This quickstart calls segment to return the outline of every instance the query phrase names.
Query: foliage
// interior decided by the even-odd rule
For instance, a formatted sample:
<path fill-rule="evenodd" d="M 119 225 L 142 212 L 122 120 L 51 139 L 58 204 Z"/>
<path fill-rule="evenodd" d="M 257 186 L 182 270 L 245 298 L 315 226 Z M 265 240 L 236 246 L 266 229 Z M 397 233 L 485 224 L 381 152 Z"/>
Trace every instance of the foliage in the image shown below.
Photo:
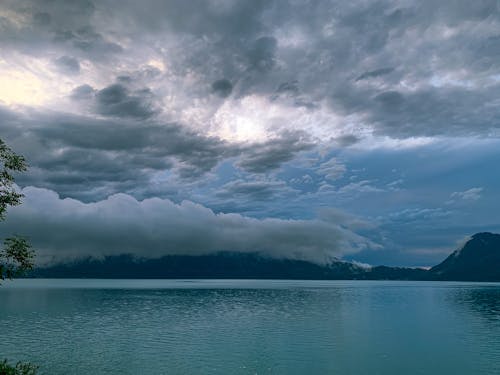
<path fill-rule="evenodd" d="M 0 139 L 0 220 L 5 220 L 5 213 L 8 206 L 12 206 L 19 205 L 23 196 L 14 189 L 14 177 L 11 172 L 22 172 L 27 170 L 27 165 L 24 157 L 15 153 Z"/>
<path fill-rule="evenodd" d="M 0 279 L 3 280 L 7 278 L 11 279 L 15 277 L 20 276 L 26 271 L 32 269 L 33 265 L 34 253 L 27 239 L 22 237 L 17 236 L 5 239 L 4 244 L 4 249 L 0 253 Z"/>
<path fill-rule="evenodd" d="M 38 367 L 33 365 L 29 363 L 18 362 L 15 366 L 10 365 L 5 359 L 4 361 L 0 362 L 0 375 L 35 375 L 37 371 Z"/>
<path fill-rule="evenodd" d="M 27 165 L 24 157 L 15 153 L 0 139 L 0 221 L 4 220 L 8 206 L 15 206 L 21 204 L 22 194 L 15 189 L 13 173 L 26 171 Z M 25 271 L 29 270 L 33 267 L 34 253 L 27 239 L 17 236 L 4 239 L 4 248 L 0 252 L 0 280 L 11 278 L 22 275 Z"/>
<path fill-rule="evenodd" d="M 22 194 L 16 191 L 14 184 L 14 179 L 13 172 L 21 172 L 26 171 L 27 165 L 24 157 L 14 153 L 0 138 L 0 221 L 4 221 L 6 211 L 9 206 L 13 206 L 21 204 Z M 8 279 L 21 275 L 25 270 L 30 270 L 33 266 L 34 253 L 27 239 L 17 236 L 5 238 L 3 250 L 0 250 L 0 280 Z M 0 375 L 35 375 L 37 371 L 38 367 L 29 363 L 18 362 L 14 367 L 5 360 L 0 363 Z"/>

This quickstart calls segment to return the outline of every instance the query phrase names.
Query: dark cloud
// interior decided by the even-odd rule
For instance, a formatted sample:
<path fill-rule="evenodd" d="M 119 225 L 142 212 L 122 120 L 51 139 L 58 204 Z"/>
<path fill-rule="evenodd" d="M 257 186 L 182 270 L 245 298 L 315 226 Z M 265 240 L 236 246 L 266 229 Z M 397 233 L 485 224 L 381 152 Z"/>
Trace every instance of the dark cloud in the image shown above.
<path fill-rule="evenodd" d="M 63 56 L 55 60 L 55 63 L 61 72 L 68 74 L 78 74 L 80 71 L 80 65 L 78 60 L 72 57 L 68 56 Z"/>
<path fill-rule="evenodd" d="M 35 25 L 43 27 L 49 25 L 51 22 L 51 15 L 45 12 L 38 12 L 33 15 L 33 20 Z"/>
<path fill-rule="evenodd" d="M 489 120 L 498 115 L 494 98 L 500 94 L 500 85 L 497 78 L 500 73 L 498 40 L 500 21 L 498 1 L 492 0 L 473 2 L 460 1 L 451 3 L 426 1 L 401 3 L 392 1 L 341 3 L 333 1 L 287 3 L 272 1 L 232 2 L 195 1 L 191 2 L 150 0 L 145 2 L 123 1 L 118 9 L 112 2 L 103 1 L 94 5 L 91 1 L 47 2 L 27 1 L 25 7 L 11 0 L 1 6 L 21 16 L 15 21 L 4 18 L 0 24 L 0 42 L 2 46 L 35 55 L 55 54 L 98 62 L 126 54 L 128 60 L 146 64 L 145 54 L 159 55 L 168 65 L 168 73 L 177 77 L 191 77 L 183 83 L 175 80 L 190 99 L 202 101 L 210 87 L 218 96 L 240 98 L 254 94 L 276 99 L 291 98 L 283 104 L 317 110 L 326 102 L 339 116 L 354 116 L 376 133 L 398 138 L 429 135 L 456 136 L 470 135 L 487 137 L 497 132 L 497 123 Z M 127 101 L 100 108 L 103 115 L 147 117 L 151 114 L 143 104 L 146 95 L 130 92 Z M 151 67 L 149 79 L 147 72 L 136 77 L 119 71 L 116 75 L 136 80 L 160 79 L 163 73 Z M 416 104 L 424 104 L 429 118 L 421 121 L 422 114 L 417 111 Z M 475 114 L 484 112 L 488 114 L 485 120 Z M 164 95 L 176 95 L 166 89 Z M 112 65 L 100 69 L 114 70 Z"/>
<path fill-rule="evenodd" d="M 277 138 L 265 142 L 252 145 L 246 148 L 243 159 L 239 163 L 240 167 L 247 171 L 255 173 L 265 173 L 277 168 L 282 164 L 291 160 L 299 153 L 303 151 L 311 150 L 314 146 L 311 140 L 302 132 L 284 132 Z"/>
<path fill-rule="evenodd" d="M 102 115 L 122 118 L 145 119 L 152 117 L 158 112 L 154 107 L 155 96 L 149 88 L 131 91 L 125 86 L 119 83 L 115 83 L 100 90 L 96 90 L 87 84 L 76 87 L 71 93 L 70 98 L 79 101 L 85 100 L 89 102 L 96 113 Z"/>
<path fill-rule="evenodd" d="M 250 181 L 240 180 L 234 180 L 224 185 L 218 190 L 216 194 L 219 198 L 230 199 L 241 199 L 253 201 L 262 200 L 267 200 L 278 197 L 278 196 L 289 195 L 295 191 L 289 188 L 285 182 L 281 181 L 254 180 Z"/>
<path fill-rule="evenodd" d="M 67 120 L 51 128 L 35 130 L 36 134 L 57 149 L 57 145 L 63 145 L 85 150 L 92 150 L 108 157 L 110 162 L 121 169 L 129 169 L 131 174 L 135 170 L 147 169 L 162 170 L 168 165 L 168 158 L 175 158 L 178 163 L 178 167 L 184 178 L 198 176 L 211 170 L 221 160 L 235 153 L 230 146 L 216 138 L 208 138 L 196 135 L 176 124 L 146 125 L 139 127 L 134 124 L 95 121 L 92 125 L 77 118 L 71 121 Z M 57 163 L 62 166 L 70 165 L 70 160 L 61 160 Z M 109 176 L 111 182 L 116 177 Z M 114 173 L 111 167 L 108 173 Z M 96 169 L 101 168 L 95 164 Z"/>
<path fill-rule="evenodd" d="M 6 9 L 14 12 L 19 16 L 16 20 L 3 18 L 0 24 L 0 42 L 4 47 L 15 49 L 27 54 L 38 56 L 57 51 L 64 54 L 69 54 L 77 57 L 81 56 L 96 61 L 102 61 L 115 54 L 122 52 L 123 48 L 95 29 L 93 22 L 96 10 L 93 2 L 84 0 L 68 1 L 55 0 L 51 1 L 33 1 L 27 0 L 21 2 L 8 0 L 0 4 L 0 9 Z"/>
<path fill-rule="evenodd" d="M 275 57 L 278 46 L 277 40 L 274 37 L 266 36 L 260 38 L 255 41 L 249 50 L 247 54 L 249 61 L 250 67 L 256 69 L 260 71 L 267 71 L 273 68 L 276 62 Z"/>
<path fill-rule="evenodd" d="M 383 108 L 389 112 L 396 112 L 403 104 L 405 100 L 403 96 L 400 92 L 394 91 L 387 91 L 379 94 L 375 97 L 375 101 L 379 102 Z"/>
<path fill-rule="evenodd" d="M 133 121 L 99 120 L 88 117 L 76 116 L 60 113 L 50 113 L 38 112 L 21 115 L 5 110 L 0 113 L 3 122 L 2 136 L 19 152 L 25 155 L 30 162 L 31 167 L 29 174 L 20 176 L 19 182 L 23 185 L 28 184 L 50 188 L 66 196 L 78 197 L 87 200 L 94 200 L 121 191 L 148 195 L 149 183 L 155 192 L 157 188 L 152 180 L 155 174 L 171 170 L 188 179 L 203 175 L 211 170 L 222 160 L 240 154 L 239 146 L 228 144 L 217 138 L 199 135 L 178 124 L 168 123 L 137 123 Z M 18 131 L 20 125 L 24 131 Z"/>
<path fill-rule="evenodd" d="M 138 90 L 132 93 L 124 86 L 120 84 L 114 84 L 96 92 L 95 98 L 96 106 L 98 114 L 122 117 L 128 117 L 142 119 L 148 118 L 154 115 L 156 111 L 153 108 L 153 93 L 148 89 Z"/>
<path fill-rule="evenodd" d="M 373 78 L 389 74 L 393 71 L 394 71 L 394 68 L 382 68 L 380 69 L 379 69 L 362 73 L 360 76 L 356 78 L 356 81 L 358 81 L 366 79 Z"/>
<path fill-rule="evenodd" d="M 139 69 L 132 71 L 125 71 L 120 75 L 116 77 L 116 82 L 126 85 L 137 83 L 156 81 L 162 74 L 161 70 L 153 66 L 147 65 L 139 68 Z"/>
<path fill-rule="evenodd" d="M 311 101 L 307 95 L 303 95 L 300 89 L 300 85 L 297 79 L 292 81 L 284 82 L 280 83 L 275 92 L 270 95 L 270 100 L 274 102 L 274 101 L 278 101 L 286 105 L 290 105 L 293 107 L 304 107 L 311 110 L 317 109 L 318 105 Z"/>
<path fill-rule="evenodd" d="M 298 80 L 293 80 L 295 81 L 281 83 L 276 91 L 278 95 L 281 94 L 291 95 L 295 95 L 299 93 Z"/>
<path fill-rule="evenodd" d="M 355 144 L 360 141 L 360 138 L 352 134 L 346 134 L 335 138 L 334 140 L 339 146 L 343 147 L 347 147 Z"/>
<path fill-rule="evenodd" d="M 212 91 L 219 96 L 223 98 L 224 98 L 228 97 L 231 93 L 233 88 L 233 86 L 229 80 L 225 79 L 221 79 L 216 81 L 212 84 Z"/>
<path fill-rule="evenodd" d="M 87 54 L 97 56 L 112 53 L 118 53 L 123 51 L 123 49 L 120 45 L 105 40 L 105 39 L 101 34 L 97 32 L 90 26 L 86 26 L 76 30 L 57 30 L 54 37 L 54 41 L 63 43 L 67 43 Z"/>
<path fill-rule="evenodd" d="M 376 133 L 390 135 L 396 138 L 408 138 L 414 136 L 438 136 L 443 135 L 466 136 L 473 136 L 491 134 L 500 130 L 500 125 L 497 120 L 500 115 L 500 108 L 494 105 L 492 101 L 497 89 L 496 85 L 474 90 L 462 87 L 444 88 L 432 88 L 428 87 L 408 93 L 403 93 L 396 91 L 389 91 L 383 92 L 374 97 L 373 102 L 368 108 L 367 116 L 374 125 Z"/>
<path fill-rule="evenodd" d="M 254 172 L 263 173 L 277 168 L 283 163 L 292 159 L 298 153 L 312 148 L 313 144 L 300 134 L 286 133 L 271 141 L 254 145 L 231 144 L 218 138 L 200 135 L 179 124 L 171 123 L 136 122 L 116 119 L 104 120 L 58 113 L 35 112 L 21 115 L 5 110 L 0 115 L 4 124 L 3 135 L 12 146 L 30 160 L 31 168 L 27 175 L 19 176 L 20 185 L 32 185 L 49 188 L 64 196 L 76 197 L 86 201 L 100 199 L 117 192 L 125 192 L 139 196 L 166 195 L 172 192 L 166 185 L 163 193 L 154 180 L 155 174 L 171 171 L 184 180 L 196 179 L 213 170 L 221 161 L 236 157 L 243 169 Z M 76 91 L 85 96 L 89 88 L 84 86 Z M 110 95 L 111 102 L 117 100 L 115 96 Z M 19 124 L 22 124 L 22 132 L 17 131 Z M 118 92 L 116 97 L 121 98 L 122 93 Z"/>
<path fill-rule="evenodd" d="M 116 18 L 129 25 L 128 31 L 132 33 L 138 32 L 163 33 L 172 32 L 210 38 L 222 36 L 228 39 L 235 38 L 244 38 L 251 34 L 255 34 L 263 27 L 261 17 L 263 12 L 274 5 L 267 0 L 256 0 L 251 2 L 215 1 L 194 0 L 187 3 L 182 0 L 163 1 L 159 0 L 151 0 L 140 4 L 133 0 L 123 0 L 120 7 L 113 8 Z M 107 0 L 100 3 L 107 9 L 114 6 L 114 1 Z"/>
<path fill-rule="evenodd" d="M 84 84 L 84 85 L 79 86 L 72 90 L 70 97 L 71 99 L 78 100 L 91 100 L 94 95 L 96 90 L 89 85 L 88 84 Z"/>

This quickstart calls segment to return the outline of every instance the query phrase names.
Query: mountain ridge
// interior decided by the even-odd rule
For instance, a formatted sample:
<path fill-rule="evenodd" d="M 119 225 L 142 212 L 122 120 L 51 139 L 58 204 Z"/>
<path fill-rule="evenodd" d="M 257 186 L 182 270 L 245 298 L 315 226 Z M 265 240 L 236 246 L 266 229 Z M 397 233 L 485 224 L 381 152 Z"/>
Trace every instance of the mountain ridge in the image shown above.
<path fill-rule="evenodd" d="M 430 271 L 436 279 L 441 279 L 445 280 L 452 279 L 457 279 L 465 281 L 500 281 L 500 234 L 496 234 L 488 232 L 475 233 L 461 248 L 460 248 L 451 253 L 444 261 L 430 269 Z"/>
<path fill-rule="evenodd" d="M 223 252 L 213 254 L 196 256 L 184 255 L 168 255 L 155 259 L 139 258 L 125 254 L 113 256 L 107 256 L 102 259 L 88 258 L 35 269 L 28 277 L 73 278 L 150 278 L 185 279 L 296 279 L 337 280 L 432 280 L 455 281 L 500 281 L 500 234 L 485 232 L 473 235 L 461 248 L 454 251 L 442 262 L 428 270 L 421 268 L 379 266 L 363 267 L 355 263 L 339 260 L 327 265 L 321 265 L 301 260 L 281 259 L 269 258 L 257 253 L 245 253 Z"/>

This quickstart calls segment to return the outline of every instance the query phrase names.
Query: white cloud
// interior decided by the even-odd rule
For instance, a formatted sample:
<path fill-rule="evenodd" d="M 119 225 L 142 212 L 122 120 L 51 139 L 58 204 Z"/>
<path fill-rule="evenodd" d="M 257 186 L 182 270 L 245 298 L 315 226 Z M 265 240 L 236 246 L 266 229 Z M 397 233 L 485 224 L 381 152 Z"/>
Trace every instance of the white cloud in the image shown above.
<path fill-rule="evenodd" d="M 388 216 L 389 219 L 398 222 L 403 221 L 407 222 L 422 221 L 436 220 L 437 219 L 446 218 L 450 216 L 450 211 L 443 210 L 442 208 L 409 208 L 396 212 L 390 213 Z"/>
<path fill-rule="evenodd" d="M 89 256 L 113 255 L 127 253 L 145 257 L 158 257 L 169 254 L 199 255 L 221 251 L 246 252 L 259 252 L 272 257 L 298 259 L 324 263 L 342 255 L 374 246 L 372 242 L 331 220 L 286 220 L 271 218 L 257 219 L 237 214 L 218 214 L 203 206 L 189 201 L 176 204 L 169 200 L 156 198 L 139 201 L 127 194 L 115 194 L 104 200 L 93 203 L 85 203 L 72 199 L 62 199 L 53 191 L 31 187 L 22 190 L 26 197 L 23 205 L 11 209 L 7 220 L 2 227 L 4 234 L 20 232 L 30 238 L 41 262 Z"/>
<path fill-rule="evenodd" d="M 333 181 L 342 178 L 346 171 L 346 166 L 340 162 L 336 158 L 332 158 L 325 162 L 320 165 L 316 172 L 317 173 L 324 176 L 328 180 Z"/>
<path fill-rule="evenodd" d="M 300 177 L 292 178 L 290 181 L 290 183 L 295 184 L 302 184 L 306 185 L 311 184 L 315 181 L 313 179 L 309 174 L 305 174 Z"/>
<path fill-rule="evenodd" d="M 379 193 L 387 191 L 373 185 L 373 181 L 367 180 L 363 180 L 358 182 L 352 182 L 348 184 L 341 187 L 338 191 L 339 194 L 343 194 L 354 197 L 360 194 L 371 193 Z"/>
<path fill-rule="evenodd" d="M 450 196 L 452 202 L 455 201 L 459 200 L 470 201 L 476 201 L 480 199 L 483 188 L 481 187 L 476 187 L 460 192 L 453 192 Z"/>

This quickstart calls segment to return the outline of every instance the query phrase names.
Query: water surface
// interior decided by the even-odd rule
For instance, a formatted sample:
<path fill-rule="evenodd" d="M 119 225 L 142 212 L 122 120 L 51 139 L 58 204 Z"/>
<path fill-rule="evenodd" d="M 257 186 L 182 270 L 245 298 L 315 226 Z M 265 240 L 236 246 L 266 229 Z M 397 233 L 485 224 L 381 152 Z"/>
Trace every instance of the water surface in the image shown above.
<path fill-rule="evenodd" d="M 14 360 L 27 360 L 40 365 L 41 374 L 59 375 L 118 374 L 122 375 L 201 374 L 338 374 L 346 375 L 369 374 L 394 375 L 407 374 L 500 374 L 500 284 L 425 282 L 214 280 L 53 280 L 36 279 L 7 282 L 0 287 L 0 356 Z"/>

